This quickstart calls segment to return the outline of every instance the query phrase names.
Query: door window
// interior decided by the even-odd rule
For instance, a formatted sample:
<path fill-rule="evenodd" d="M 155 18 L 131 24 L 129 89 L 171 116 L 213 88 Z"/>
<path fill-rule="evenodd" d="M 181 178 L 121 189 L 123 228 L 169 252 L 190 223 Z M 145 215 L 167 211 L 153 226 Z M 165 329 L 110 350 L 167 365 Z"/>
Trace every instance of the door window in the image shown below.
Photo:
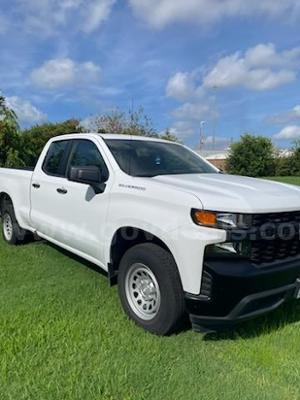
<path fill-rule="evenodd" d="M 107 167 L 104 160 L 97 147 L 94 143 L 88 140 L 75 140 L 74 145 L 69 164 L 69 168 L 74 167 L 92 166 L 96 166 L 100 169 L 103 179 L 107 180 L 109 175 Z"/>
<path fill-rule="evenodd" d="M 66 167 L 66 163 L 68 150 L 68 146 L 70 142 L 68 139 L 63 141 L 56 141 L 52 143 L 49 149 L 44 162 L 43 166 L 43 170 L 46 174 L 51 175 L 63 177 L 65 176 Z"/>

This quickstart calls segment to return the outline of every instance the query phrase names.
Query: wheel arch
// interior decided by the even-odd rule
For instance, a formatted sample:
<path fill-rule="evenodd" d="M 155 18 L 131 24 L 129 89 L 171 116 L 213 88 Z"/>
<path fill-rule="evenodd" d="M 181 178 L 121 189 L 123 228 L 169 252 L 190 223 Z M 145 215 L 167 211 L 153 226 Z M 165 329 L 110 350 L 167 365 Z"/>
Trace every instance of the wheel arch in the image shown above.
<path fill-rule="evenodd" d="M 145 243 L 152 243 L 158 245 L 163 248 L 167 251 L 173 256 L 172 252 L 166 243 L 162 239 L 155 235 L 143 229 L 135 227 L 129 226 L 123 226 L 118 229 L 114 234 L 110 246 L 110 253 L 108 267 L 108 274 L 111 285 L 116 284 L 118 274 L 119 264 L 125 252 L 135 245 Z"/>
<path fill-rule="evenodd" d="M 2 213 L 5 202 L 10 202 L 12 204 L 13 208 L 14 206 L 11 196 L 6 192 L 1 192 L 0 195 L 0 214 L 2 217 Z"/>

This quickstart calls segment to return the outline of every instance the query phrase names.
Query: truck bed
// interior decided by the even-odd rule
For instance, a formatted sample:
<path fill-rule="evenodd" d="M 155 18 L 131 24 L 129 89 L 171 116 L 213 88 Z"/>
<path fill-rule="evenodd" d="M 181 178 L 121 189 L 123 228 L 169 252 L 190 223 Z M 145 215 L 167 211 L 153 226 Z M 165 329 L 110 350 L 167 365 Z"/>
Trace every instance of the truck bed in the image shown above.
<path fill-rule="evenodd" d="M 30 195 L 31 181 L 33 173 L 33 169 L 22 169 L 4 168 L 0 168 L 0 197 L 4 194 L 8 195 L 12 200 L 16 214 L 19 223 L 22 227 L 27 228 L 29 223 L 30 211 Z"/>

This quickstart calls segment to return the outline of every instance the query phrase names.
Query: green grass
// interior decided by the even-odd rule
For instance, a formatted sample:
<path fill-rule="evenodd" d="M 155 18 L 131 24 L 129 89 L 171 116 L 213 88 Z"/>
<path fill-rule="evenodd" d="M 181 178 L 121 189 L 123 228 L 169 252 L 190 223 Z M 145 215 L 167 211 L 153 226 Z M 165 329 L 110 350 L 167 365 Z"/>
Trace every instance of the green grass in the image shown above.
<path fill-rule="evenodd" d="M 298 176 L 288 176 L 286 177 L 270 177 L 267 179 L 278 181 L 285 183 L 297 185 L 300 185 L 300 177 Z"/>
<path fill-rule="evenodd" d="M 122 312 L 115 287 L 110 289 L 105 277 L 92 269 L 88 264 L 44 242 L 37 242 L 17 247 L 8 246 L 0 239 L 0 398 L 16 400 L 28 399 L 113 400 L 182 400 L 219 400 L 249 399 L 292 400 L 300 398 L 300 309 L 300 303 L 290 303 L 271 315 L 245 324 L 234 331 L 205 337 L 188 329 L 174 336 L 162 338 L 151 335 L 134 325 Z"/>

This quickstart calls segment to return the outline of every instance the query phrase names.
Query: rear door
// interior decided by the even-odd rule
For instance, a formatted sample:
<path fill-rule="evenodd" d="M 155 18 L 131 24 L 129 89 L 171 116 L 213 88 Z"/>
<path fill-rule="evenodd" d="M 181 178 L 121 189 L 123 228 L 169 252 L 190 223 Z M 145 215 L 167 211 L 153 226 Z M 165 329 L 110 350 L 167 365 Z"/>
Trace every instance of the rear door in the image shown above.
<path fill-rule="evenodd" d="M 41 184 L 39 189 L 32 188 L 32 221 L 40 232 L 71 248 L 96 259 L 102 263 L 103 259 L 103 244 L 105 237 L 105 225 L 109 199 L 109 195 L 112 178 L 109 171 L 107 160 L 102 156 L 100 147 L 97 141 L 93 139 L 76 139 L 66 146 L 62 143 L 58 146 L 55 141 L 53 149 L 49 149 L 43 168 L 33 179 L 33 183 Z M 72 182 L 67 179 L 68 173 L 71 167 L 90 166 L 99 166 L 101 173 L 107 175 L 105 192 L 96 195 L 92 187 L 83 183 Z M 57 168 L 55 176 L 51 175 L 52 163 Z M 60 154 L 63 146 L 65 155 Z"/>
<path fill-rule="evenodd" d="M 36 167 L 32 177 L 31 196 L 31 224 L 37 231 L 54 239 L 60 242 L 63 241 L 64 234 L 64 222 L 62 218 L 63 211 L 62 210 L 63 205 L 62 201 L 62 197 L 57 190 L 65 186 L 67 182 L 66 175 L 66 170 L 69 153 L 71 149 L 72 140 L 60 140 L 52 142 L 47 152 L 42 165 Z"/>

